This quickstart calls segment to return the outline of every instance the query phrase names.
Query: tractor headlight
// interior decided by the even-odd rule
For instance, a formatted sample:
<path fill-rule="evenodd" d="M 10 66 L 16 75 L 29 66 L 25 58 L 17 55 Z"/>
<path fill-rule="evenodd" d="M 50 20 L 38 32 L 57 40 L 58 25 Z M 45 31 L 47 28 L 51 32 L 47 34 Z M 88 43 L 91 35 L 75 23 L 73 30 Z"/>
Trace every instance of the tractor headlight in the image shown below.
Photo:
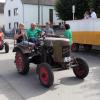
<path fill-rule="evenodd" d="M 64 60 L 64 62 L 68 62 L 67 63 L 71 61 L 71 57 L 65 57 Z"/>

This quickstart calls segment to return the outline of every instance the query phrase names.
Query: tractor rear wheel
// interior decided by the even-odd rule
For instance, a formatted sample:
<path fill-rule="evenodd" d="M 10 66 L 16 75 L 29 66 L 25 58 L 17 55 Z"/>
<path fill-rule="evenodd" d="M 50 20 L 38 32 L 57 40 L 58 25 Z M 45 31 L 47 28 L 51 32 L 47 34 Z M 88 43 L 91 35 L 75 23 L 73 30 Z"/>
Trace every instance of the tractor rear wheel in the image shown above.
<path fill-rule="evenodd" d="M 29 72 L 29 64 L 28 57 L 26 57 L 21 51 L 17 51 L 19 52 L 16 52 L 15 60 L 16 66 L 17 69 L 20 74 L 25 75 Z"/>

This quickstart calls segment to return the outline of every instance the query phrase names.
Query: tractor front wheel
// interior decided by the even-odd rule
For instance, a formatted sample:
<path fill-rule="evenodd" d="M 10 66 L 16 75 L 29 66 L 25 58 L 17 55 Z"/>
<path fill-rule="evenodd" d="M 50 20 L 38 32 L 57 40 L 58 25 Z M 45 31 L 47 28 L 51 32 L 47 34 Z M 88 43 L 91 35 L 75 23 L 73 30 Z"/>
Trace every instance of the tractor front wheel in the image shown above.
<path fill-rule="evenodd" d="M 76 65 L 73 69 L 73 71 L 77 78 L 82 79 L 83 79 L 88 75 L 89 71 L 89 67 L 85 60 L 84 60 L 80 58 L 76 58 L 75 60 L 77 67 Z"/>
<path fill-rule="evenodd" d="M 41 63 L 43 64 L 40 64 L 37 68 L 40 82 L 43 86 L 48 88 L 53 85 L 54 80 L 54 76 L 50 65 L 46 63 Z"/>

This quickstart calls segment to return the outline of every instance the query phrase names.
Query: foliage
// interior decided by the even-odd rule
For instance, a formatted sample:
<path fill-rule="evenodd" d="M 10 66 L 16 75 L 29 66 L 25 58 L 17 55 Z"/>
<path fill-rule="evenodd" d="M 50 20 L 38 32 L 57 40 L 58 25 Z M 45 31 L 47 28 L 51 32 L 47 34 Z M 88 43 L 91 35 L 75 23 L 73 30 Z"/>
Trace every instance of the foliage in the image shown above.
<path fill-rule="evenodd" d="M 56 0 L 56 3 L 55 8 L 58 14 L 58 17 L 63 20 L 65 21 L 68 20 L 72 20 L 73 19 L 72 6 L 73 5 L 75 5 L 75 18 L 78 19 L 82 19 L 84 16 L 85 11 L 89 9 L 89 1 L 87 0 Z M 90 5 L 92 5 L 91 3 Z"/>

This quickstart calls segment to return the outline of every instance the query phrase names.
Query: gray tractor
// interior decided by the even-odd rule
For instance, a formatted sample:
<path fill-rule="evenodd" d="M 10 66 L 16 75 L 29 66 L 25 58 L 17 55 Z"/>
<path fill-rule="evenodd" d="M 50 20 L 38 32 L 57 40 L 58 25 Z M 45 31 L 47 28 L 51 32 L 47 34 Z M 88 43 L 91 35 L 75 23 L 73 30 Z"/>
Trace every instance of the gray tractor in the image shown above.
<path fill-rule="evenodd" d="M 44 87 L 48 87 L 48 88 L 53 85 L 54 80 L 53 69 L 67 70 L 71 68 L 72 68 L 73 71 L 76 77 L 80 79 L 84 79 L 88 74 L 89 73 L 89 69 L 88 65 L 85 60 L 84 60 L 81 58 L 76 58 L 71 56 L 71 47 L 69 43 L 69 40 L 64 38 L 54 36 L 52 37 L 47 37 L 39 38 L 38 43 L 34 45 L 34 43 L 32 46 L 32 43 L 27 43 L 25 44 L 24 42 L 20 44 L 16 44 L 16 45 L 13 50 L 15 53 L 16 51 L 15 57 L 15 61 L 16 67 L 19 73 L 23 75 L 27 74 L 29 71 L 29 64 L 32 63 L 36 64 L 37 66 L 36 71 L 39 77 L 40 82 Z"/>

